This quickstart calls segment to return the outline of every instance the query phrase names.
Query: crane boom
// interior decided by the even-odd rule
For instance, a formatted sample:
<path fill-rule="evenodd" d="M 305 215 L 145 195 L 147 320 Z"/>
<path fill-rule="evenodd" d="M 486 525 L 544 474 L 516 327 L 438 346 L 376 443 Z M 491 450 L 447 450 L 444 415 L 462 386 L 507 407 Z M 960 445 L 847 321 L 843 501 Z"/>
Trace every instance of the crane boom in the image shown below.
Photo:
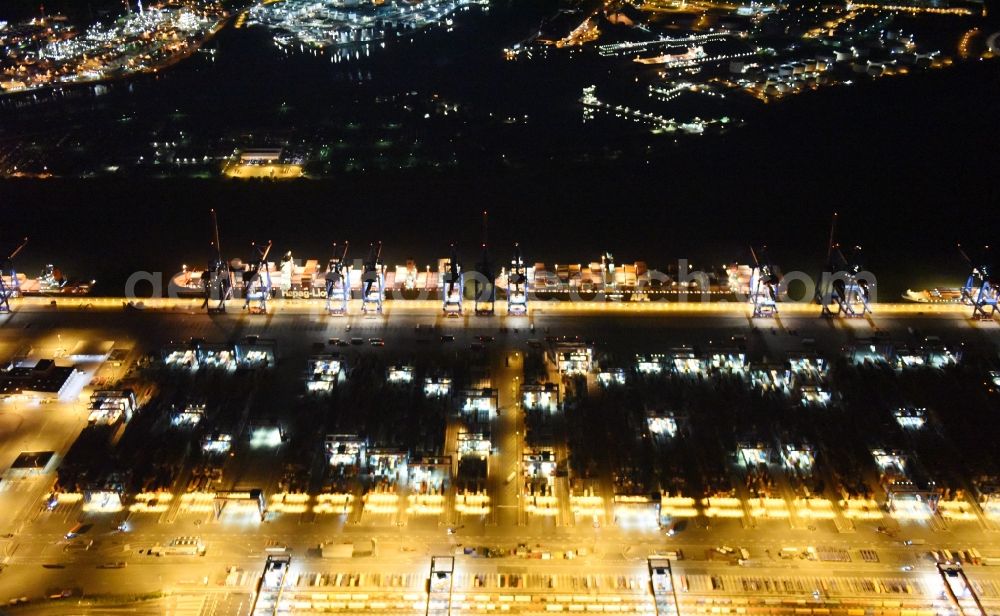
<path fill-rule="evenodd" d="M 834 212 L 832 220 L 828 242 L 827 262 L 829 263 L 831 261 L 833 252 L 835 245 L 835 234 L 837 221 L 838 217 L 838 213 Z"/>
<path fill-rule="evenodd" d="M 971 259 L 965 251 L 960 243 L 956 245 L 960 254 L 966 262 L 970 267 L 974 267 Z"/>
<path fill-rule="evenodd" d="M 212 223 L 213 239 L 213 243 L 217 253 L 218 258 L 221 260 L 221 248 L 219 231 L 216 212 L 213 207 L 210 211 Z"/>
<path fill-rule="evenodd" d="M 260 255 L 260 262 L 266 265 L 266 260 L 271 249 L 273 245 L 273 242 L 269 240 L 264 249 Z"/>
<path fill-rule="evenodd" d="M 11 261 L 24 249 L 28 242 L 29 237 L 25 237 L 19 246 L 13 250 L 13 252 L 9 255 L 8 260 Z"/>

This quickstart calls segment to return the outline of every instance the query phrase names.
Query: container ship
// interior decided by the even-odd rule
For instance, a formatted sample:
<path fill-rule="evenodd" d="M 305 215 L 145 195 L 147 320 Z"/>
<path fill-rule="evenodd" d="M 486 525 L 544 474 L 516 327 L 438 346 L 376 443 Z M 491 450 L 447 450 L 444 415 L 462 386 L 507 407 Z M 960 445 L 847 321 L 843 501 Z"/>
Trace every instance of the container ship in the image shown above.
<path fill-rule="evenodd" d="M 913 291 L 908 289 L 902 296 L 905 300 L 918 303 L 937 304 L 952 304 L 967 303 L 965 297 L 966 297 L 961 288 L 932 288 L 932 289 Z M 969 290 L 969 295 L 974 297 L 978 292 L 978 288 L 973 288 Z"/>
<path fill-rule="evenodd" d="M 708 271 L 708 288 L 702 290 L 697 282 L 679 282 L 676 268 L 663 272 L 650 269 L 644 261 L 619 264 L 607 253 L 598 262 L 548 265 L 540 262 L 526 268 L 528 287 L 533 293 L 557 298 L 562 294 L 583 296 L 603 294 L 610 299 L 630 299 L 634 295 L 664 295 L 706 292 L 713 296 L 731 296 L 748 291 L 751 268 L 747 265 L 732 264 Z M 326 268 L 319 259 L 297 259 L 288 251 L 280 260 L 267 262 L 273 294 L 276 298 L 293 299 L 313 299 L 326 298 Z M 384 267 L 384 281 L 386 293 L 405 298 L 434 295 L 440 290 L 450 259 L 442 258 L 433 266 L 418 267 L 413 259 L 399 265 Z M 184 267 L 171 279 L 171 292 L 180 297 L 204 297 L 204 270 Z M 235 259 L 229 262 L 233 291 L 239 296 L 246 267 L 241 260 Z M 360 259 L 353 264 L 350 277 L 352 291 L 360 292 L 362 273 Z M 508 270 L 503 267 L 494 281 L 497 289 L 506 289 Z"/>
<path fill-rule="evenodd" d="M 10 275 L 4 275 L 3 280 L 8 289 L 16 289 L 16 293 L 25 296 L 85 295 L 89 294 L 95 281 L 74 281 L 66 278 L 58 267 L 50 264 L 45 266 L 37 278 L 29 278 L 24 274 L 16 273 L 16 282 L 12 282 Z"/>

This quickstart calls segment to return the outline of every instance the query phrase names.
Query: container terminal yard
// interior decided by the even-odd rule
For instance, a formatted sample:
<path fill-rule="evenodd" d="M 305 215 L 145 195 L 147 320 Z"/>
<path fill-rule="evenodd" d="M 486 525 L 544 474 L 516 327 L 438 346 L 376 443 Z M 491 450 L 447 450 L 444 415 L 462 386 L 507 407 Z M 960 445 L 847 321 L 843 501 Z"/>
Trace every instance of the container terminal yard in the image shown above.
<path fill-rule="evenodd" d="M 533 289 L 519 248 L 500 277 L 488 250 L 467 273 L 454 250 L 432 280 L 433 296 L 394 300 L 376 243 L 355 273 L 344 245 L 335 248 L 315 299 L 289 299 L 274 289 L 283 267 L 270 267 L 271 244 L 253 247 L 257 257 L 240 272 L 217 251 L 202 280 L 201 296 L 131 299 L 70 294 L 52 298 L 18 294 L 7 270 L 0 305 L 0 602 L 11 613 L 289 614 L 334 613 L 402 614 L 528 613 L 1000 614 L 1000 488 L 992 415 L 1000 411 L 1000 328 L 995 319 L 996 293 L 985 256 L 969 259 L 971 275 L 956 303 L 876 303 L 858 253 L 829 242 L 830 267 L 840 275 L 820 285 L 818 302 L 782 302 L 782 273 L 757 249 L 730 301 L 636 301 L 603 276 L 595 295 L 548 301 Z"/>

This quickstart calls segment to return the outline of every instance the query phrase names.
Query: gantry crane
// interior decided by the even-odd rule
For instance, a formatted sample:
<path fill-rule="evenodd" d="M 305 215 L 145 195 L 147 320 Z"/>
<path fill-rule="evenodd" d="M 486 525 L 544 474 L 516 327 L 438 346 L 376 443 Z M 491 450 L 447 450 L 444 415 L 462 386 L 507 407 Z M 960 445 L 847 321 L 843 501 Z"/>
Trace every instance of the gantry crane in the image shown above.
<path fill-rule="evenodd" d="M 382 247 L 381 241 L 376 244 L 371 244 L 368 258 L 364 263 L 361 283 L 362 287 L 362 308 L 364 315 L 373 310 L 376 314 L 382 314 L 385 297 L 385 267 L 381 257 Z"/>
<path fill-rule="evenodd" d="M 442 305 L 444 314 L 448 316 L 459 316 L 463 314 L 464 272 L 457 256 L 455 245 L 452 243 L 450 257 L 441 278 L 442 284 Z"/>
<path fill-rule="evenodd" d="M 946 594 L 956 608 L 960 616 L 987 616 L 991 611 L 984 606 L 975 585 L 968 579 L 960 562 L 950 560 L 936 563 L 937 568 L 943 583 Z"/>
<path fill-rule="evenodd" d="M 606 251 L 601 256 L 602 281 L 604 290 L 606 295 L 609 291 L 613 292 L 617 287 L 616 267 L 613 255 Z"/>
<path fill-rule="evenodd" d="M 958 250 L 970 268 L 970 273 L 961 290 L 963 302 L 973 307 L 972 319 L 978 319 L 989 320 L 993 319 L 998 309 L 998 301 L 1000 294 L 993 272 L 993 265 L 989 246 L 984 247 L 978 260 L 978 264 L 972 261 L 960 244 Z"/>
<path fill-rule="evenodd" d="M 269 241 L 262 249 L 255 244 L 251 244 L 255 253 L 253 262 L 249 263 L 245 272 L 243 281 L 245 302 L 244 307 L 250 314 L 267 314 L 267 302 L 270 297 L 272 285 L 267 259 L 273 243 Z"/>
<path fill-rule="evenodd" d="M 347 261 L 349 242 L 344 242 L 343 252 L 338 252 L 337 244 L 333 243 L 333 255 L 328 264 L 328 268 L 325 275 L 326 291 L 326 308 L 328 313 L 332 315 L 346 315 L 348 311 L 348 302 L 351 292 L 350 265 Z"/>
<path fill-rule="evenodd" d="M 482 254 L 480 261 L 476 265 L 476 275 L 474 279 L 474 310 L 476 315 L 491 316 L 495 314 L 496 278 L 488 252 L 488 213 L 483 211 L 483 231 Z"/>
<path fill-rule="evenodd" d="M 19 245 L 3 260 L 2 267 L 0 271 L 0 314 L 11 312 L 10 299 L 20 295 L 20 284 L 14 263 L 15 259 L 28 243 L 28 239 L 26 236 Z M 4 276 L 8 277 L 10 281 L 4 281 Z"/>
<path fill-rule="evenodd" d="M 219 232 L 216 211 L 210 210 L 212 225 L 212 253 L 206 269 L 202 275 L 202 283 L 205 296 L 205 300 L 202 307 L 207 309 L 209 313 L 226 311 L 226 301 L 232 298 L 232 275 L 228 264 L 222 256 Z M 218 302 L 213 306 L 212 301 Z"/>
<path fill-rule="evenodd" d="M 751 245 L 750 252 L 755 265 L 751 271 L 749 286 L 749 300 L 753 308 L 753 318 L 775 317 L 778 313 L 777 300 L 780 277 L 768 258 L 766 246 L 761 249 L 761 259 Z"/>
<path fill-rule="evenodd" d="M 846 257 L 839 244 L 835 242 L 837 215 L 835 212 L 832 222 L 828 245 L 827 262 L 828 271 L 824 275 L 818 288 L 819 300 L 822 306 L 821 316 L 863 317 L 866 313 L 871 313 L 870 298 L 872 282 L 863 277 L 859 277 L 863 270 L 862 259 L 862 250 L 860 246 L 854 246 Z"/>
<path fill-rule="evenodd" d="M 622 299 L 623 295 L 618 285 L 618 272 L 614 257 L 608 250 L 601 255 L 602 282 L 604 299 L 610 301 L 616 301 Z"/>
<path fill-rule="evenodd" d="M 507 278 L 507 310 L 509 315 L 523 315 L 527 313 L 528 299 L 527 285 L 528 281 L 527 270 L 518 243 L 514 244 L 514 253 Z"/>

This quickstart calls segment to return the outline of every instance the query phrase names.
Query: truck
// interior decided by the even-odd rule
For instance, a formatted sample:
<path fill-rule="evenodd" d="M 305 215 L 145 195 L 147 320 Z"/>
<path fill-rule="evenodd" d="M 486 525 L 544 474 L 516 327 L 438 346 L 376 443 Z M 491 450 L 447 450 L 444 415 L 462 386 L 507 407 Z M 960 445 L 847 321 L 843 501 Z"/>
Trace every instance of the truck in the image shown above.
<path fill-rule="evenodd" d="M 92 528 L 92 524 L 77 523 L 66 533 L 65 538 L 68 540 L 73 539 L 87 532 Z"/>

